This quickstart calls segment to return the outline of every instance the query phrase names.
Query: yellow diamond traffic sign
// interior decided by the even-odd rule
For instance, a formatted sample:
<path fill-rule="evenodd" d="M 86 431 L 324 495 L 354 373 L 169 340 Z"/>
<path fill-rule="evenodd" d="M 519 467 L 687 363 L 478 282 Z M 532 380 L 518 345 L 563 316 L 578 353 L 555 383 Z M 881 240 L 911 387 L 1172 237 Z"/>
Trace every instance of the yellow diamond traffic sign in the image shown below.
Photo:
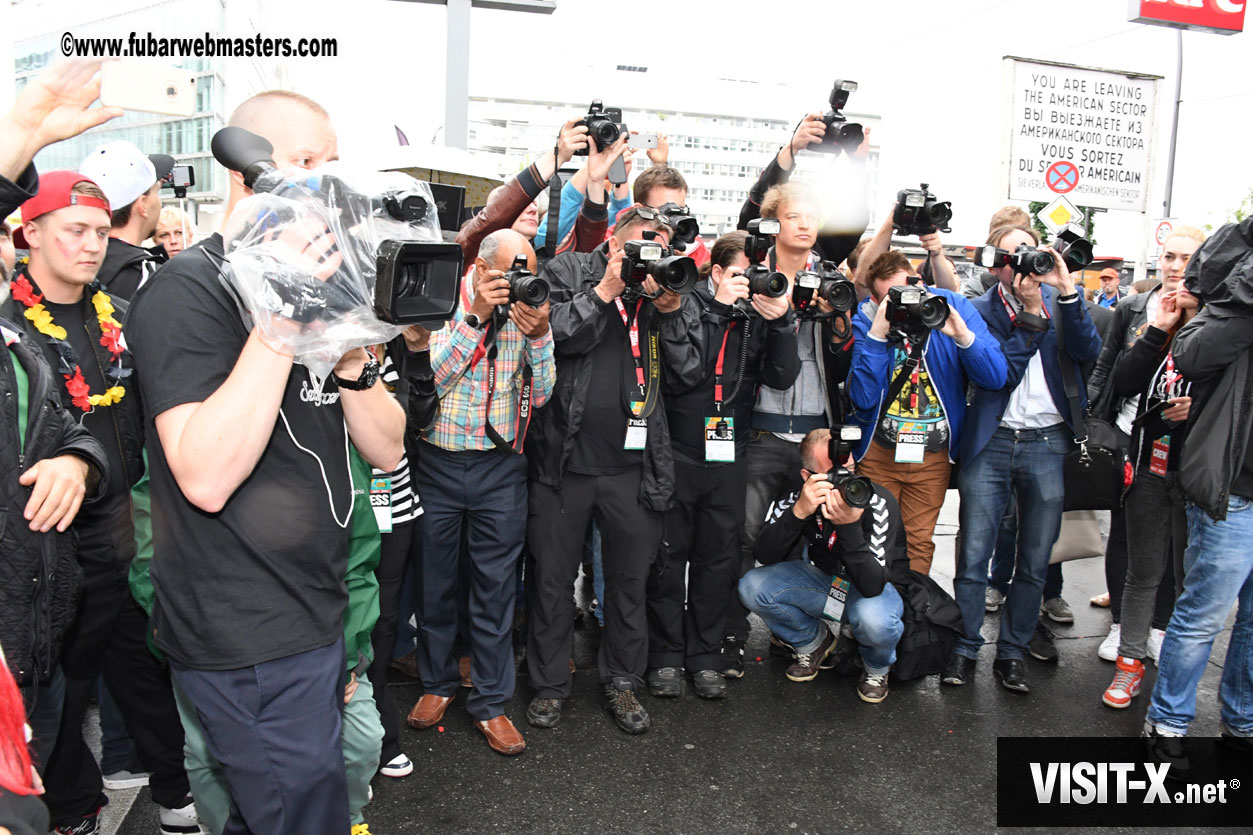
<path fill-rule="evenodd" d="M 1084 220 L 1084 214 L 1063 195 L 1059 196 L 1039 212 L 1038 218 L 1052 233 L 1056 234 L 1071 224 L 1082 224 Z"/>

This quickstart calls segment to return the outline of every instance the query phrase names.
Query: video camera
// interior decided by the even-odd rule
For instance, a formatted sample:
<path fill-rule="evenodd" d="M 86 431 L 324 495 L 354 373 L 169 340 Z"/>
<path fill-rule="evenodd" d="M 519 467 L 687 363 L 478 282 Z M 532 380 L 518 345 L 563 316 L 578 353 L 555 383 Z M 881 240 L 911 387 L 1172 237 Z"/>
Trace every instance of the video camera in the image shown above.
<path fill-rule="evenodd" d="M 674 230 L 670 240 L 675 251 L 686 252 L 687 246 L 695 242 L 700 233 L 698 221 L 690 213 L 686 206 L 681 207 L 673 203 L 665 203 L 657 210 L 666 224 Z"/>
<path fill-rule="evenodd" d="M 861 124 L 848 122 L 842 111 L 847 102 L 850 93 L 857 90 L 857 82 L 837 79 L 834 83 L 829 99 L 831 109 L 823 115 L 822 120 L 825 127 L 825 133 L 821 140 L 810 145 L 808 149 L 819 152 L 838 154 L 842 152 L 852 154 L 861 144 L 864 138 L 864 130 Z"/>
<path fill-rule="evenodd" d="M 893 217 L 894 231 L 898 234 L 922 236 L 938 231 L 951 232 L 948 223 L 952 218 L 951 202 L 938 202 L 928 188 L 928 184 L 922 183 L 920 189 L 906 189 L 899 191 Z"/>
<path fill-rule="evenodd" d="M 886 306 L 885 315 L 892 332 L 897 335 L 915 341 L 919 339 L 929 330 L 937 330 L 943 327 L 949 316 L 950 310 L 947 300 L 941 296 L 927 294 L 921 286 L 913 283 L 904 286 L 898 285 L 890 287 L 887 296 L 883 302 Z"/>
<path fill-rule="evenodd" d="M 624 253 L 621 276 L 628 287 L 628 292 L 639 293 L 638 286 L 651 276 L 663 290 L 669 290 L 678 294 L 687 294 L 695 289 L 699 275 L 695 262 L 689 257 L 675 254 L 672 249 L 656 239 L 657 233 L 650 230 L 643 232 L 645 240 L 628 241 L 623 245 Z"/>
<path fill-rule="evenodd" d="M 528 268 L 528 262 L 525 255 L 517 255 L 505 277 L 509 283 L 510 294 L 509 303 L 521 302 L 536 309 L 549 300 L 551 290 L 548 281 L 530 272 Z"/>
<path fill-rule="evenodd" d="M 793 303 L 799 318 L 808 319 L 819 318 L 825 316 L 817 306 L 817 299 L 823 299 L 831 306 L 836 314 L 845 314 L 856 305 L 856 290 L 854 284 L 832 262 L 822 261 L 814 271 L 804 270 L 797 272 L 793 291 Z"/>
<path fill-rule="evenodd" d="M 340 235 L 338 246 L 345 255 L 358 254 L 367 262 L 363 273 L 373 272 L 373 309 L 379 320 L 396 325 L 418 324 L 437 329 L 454 316 L 458 302 L 462 269 L 461 247 L 454 243 L 416 240 L 418 224 L 432 225 L 430 199 L 414 189 L 398 186 L 370 195 L 352 187 L 331 173 L 290 180 L 276 170 L 271 142 L 239 127 L 226 127 L 215 133 L 210 146 L 215 157 L 225 168 L 242 173 L 245 186 L 260 194 L 270 194 L 324 206 L 336 214 L 349 240 Z M 337 278 L 334 274 L 319 287 L 300 289 L 288 303 L 309 321 L 330 305 L 327 296 L 337 292 Z M 381 229 L 385 237 L 373 248 L 368 244 Z M 394 238 L 385 236 L 387 232 L 400 233 Z"/>
<path fill-rule="evenodd" d="M 588 114 L 575 125 L 587 126 L 589 139 L 595 142 L 599 151 L 603 151 L 615 142 L 627 131 L 627 126 L 622 121 L 622 112 L 620 108 L 605 108 L 600 100 L 594 100 L 589 107 Z M 575 156 L 585 156 L 590 154 L 590 145 L 574 152 Z"/>
<path fill-rule="evenodd" d="M 866 508 L 874 494 L 873 485 L 869 478 L 855 475 L 847 469 L 842 464 L 852 452 L 853 443 L 861 441 L 861 429 L 855 426 L 845 425 L 832 428 L 828 446 L 828 455 L 833 467 L 828 473 L 828 478 L 834 489 L 838 489 L 844 502 L 851 507 Z"/>

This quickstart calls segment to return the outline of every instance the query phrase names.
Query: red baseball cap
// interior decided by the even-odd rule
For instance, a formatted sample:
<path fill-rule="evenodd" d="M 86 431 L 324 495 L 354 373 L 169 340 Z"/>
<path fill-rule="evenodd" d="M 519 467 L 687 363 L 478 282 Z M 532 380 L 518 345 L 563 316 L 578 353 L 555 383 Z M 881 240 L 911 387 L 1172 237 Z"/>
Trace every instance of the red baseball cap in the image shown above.
<path fill-rule="evenodd" d="M 1111 268 L 1104 268 L 1099 274 L 1099 279 L 1111 278 L 1116 279 L 1120 279 L 1120 275 L 1117 269 Z"/>
<path fill-rule="evenodd" d="M 21 223 L 32 221 L 47 213 L 73 205 L 79 205 L 100 208 L 107 213 L 111 212 L 110 206 L 107 200 L 91 196 L 72 193 L 73 187 L 82 181 L 96 185 L 93 180 L 75 171 L 55 171 L 40 175 L 37 194 L 20 206 Z M 21 249 L 29 249 L 20 224 L 14 231 L 13 239 L 15 247 Z"/>

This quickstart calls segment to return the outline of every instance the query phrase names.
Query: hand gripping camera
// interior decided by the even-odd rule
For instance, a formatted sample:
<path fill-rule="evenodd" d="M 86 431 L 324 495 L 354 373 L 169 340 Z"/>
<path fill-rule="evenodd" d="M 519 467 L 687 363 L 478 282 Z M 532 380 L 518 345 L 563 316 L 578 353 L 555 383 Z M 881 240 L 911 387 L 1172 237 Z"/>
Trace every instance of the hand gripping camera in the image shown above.
<path fill-rule="evenodd" d="M 898 234 L 921 236 L 933 233 L 937 231 L 950 232 L 948 224 L 952 217 L 951 202 L 938 202 L 928 188 L 928 184 L 922 183 L 920 189 L 906 189 L 899 191 L 893 217 L 894 231 Z"/>
<path fill-rule="evenodd" d="M 285 179 L 276 170 L 271 142 L 240 127 L 226 127 L 215 133 L 210 145 L 214 156 L 224 167 L 242 174 L 246 186 L 258 193 L 268 193 L 325 204 L 340 215 L 343 229 L 354 229 L 370 217 L 410 224 L 423 222 L 430 208 L 425 196 L 413 191 L 391 189 L 381 194 L 368 194 L 357 191 L 335 176 L 326 175 L 297 180 Z M 405 239 L 383 239 L 369 256 L 375 260 L 374 307 L 378 319 L 396 325 L 419 323 L 436 328 L 452 318 L 457 308 L 462 270 L 462 258 L 459 244 Z M 296 321 L 311 321 L 324 308 L 335 308 L 328 298 L 343 292 L 334 275 L 318 288 L 301 290 L 298 297 L 282 300 L 291 307 Z M 352 242 L 340 240 L 341 250 Z"/>
<path fill-rule="evenodd" d="M 829 99 L 830 109 L 822 118 L 826 131 L 821 141 L 809 145 L 809 150 L 826 153 L 838 154 L 842 152 L 852 154 L 860 145 L 865 137 L 862 124 L 849 122 L 842 112 L 850 93 L 857 90 L 857 82 L 837 79 L 834 83 Z"/>
<path fill-rule="evenodd" d="M 823 299 L 832 307 L 835 314 L 845 314 L 855 306 L 857 301 L 855 285 L 832 262 L 822 261 L 814 271 L 803 270 L 796 274 L 793 292 L 793 305 L 801 319 L 814 319 L 828 315 L 821 312 L 817 304 L 817 299 Z"/>
<path fill-rule="evenodd" d="M 851 507 L 866 508 L 874 494 L 873 485 L 869 478 L 855 475 L 842 465 L 852 451 L 853 444 L 861 440 L 861 431 L 858 427 L 845 425 L 832 428 L 828 446 L 828 455 L 833 467 L 828 473 L 828 478 L 834 489 L 838 489 L 844 502 Z"/>
<path fill-rule="evenodd" d="M 639 292 L 638 287 L 651 276 L 663 290 L 669 290 L 678 294 L 687 294 L 694 290 L 698 280 L 698 269 L 692 258 L 676 254 L 656 238 L 656 232 L 644 231 L 645 240 L 628 241 L 624 245 L 624 255 L 622 267 L 622 278 L 628 286 L 627 291 Z"/>
<path fill-rule="evenodd" d="M 915 341 L 919 340 L 929 330 L 937 330 L 943 327 L 949 316 L 950 311 L 947 300 L 941 296 L 927 294 L 922 287 L 915 284 L 889 287 L 888 294 L 883 303 L 887 306 L 885 314 L 893 334 Z"/>
<path fill-rule="evenodd" d="M 589 107 L 588 114 L 575 125 L 587 126 L 589 139 L 595 142 L 599 151 L 603 151 L 619 139 L 622 134 L 627 132 L 627 127 L 622 121 L 622 112 L 620 108 L 605 108 L 600 100 L 594 100 Z M 590 145 L 574 152 L 575 156 L 585 156 L 590 154 Z"/>

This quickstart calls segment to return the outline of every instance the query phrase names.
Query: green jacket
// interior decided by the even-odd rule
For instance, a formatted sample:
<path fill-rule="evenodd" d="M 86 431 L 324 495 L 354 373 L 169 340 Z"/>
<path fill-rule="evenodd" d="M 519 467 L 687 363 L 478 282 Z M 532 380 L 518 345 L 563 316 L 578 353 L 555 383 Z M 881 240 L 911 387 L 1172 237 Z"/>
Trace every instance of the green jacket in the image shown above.
<path fill-rule="evenodd" d="M 351 455 L 354 502 L 351 523 L 347 574 L 345 578 L 349 599 L 344 618 L 346 669 L 361 673 L 372 659 L 371 634 L 379 614 L 379 588 L 374 572 L 380 558 L 380 532 L 370 503 L 369 490 L 371 468 L 354 448 Z M 145 475 L 132 489 L 132 503 L 137 553 L 131 565 L 128 579 L 132 595 L 145 611 L 151 614 L 154 594 L 149 571 L 153 551 L 151 518 L 150 485 L 145 451 Z M 148 647 L 160 658 L 161 654 L 155 647 L 149 632 Z"/>

